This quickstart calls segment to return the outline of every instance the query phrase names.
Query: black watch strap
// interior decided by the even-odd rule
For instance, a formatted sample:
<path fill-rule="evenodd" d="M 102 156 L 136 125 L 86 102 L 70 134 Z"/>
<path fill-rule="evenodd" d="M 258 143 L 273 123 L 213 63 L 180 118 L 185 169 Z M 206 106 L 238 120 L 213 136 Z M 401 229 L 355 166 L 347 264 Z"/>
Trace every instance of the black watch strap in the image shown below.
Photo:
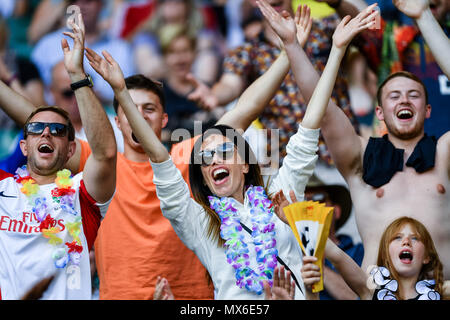
<path fill-rule="evenodd" d="M 86 78 L 82 80 L 75 82 L 71 84 L 71 89 L 74 91 L 79 88 L 86 86 L 91 87 L 93 87 L 93 82 L 91 76 L 88 74 L 86 74 Z"/>

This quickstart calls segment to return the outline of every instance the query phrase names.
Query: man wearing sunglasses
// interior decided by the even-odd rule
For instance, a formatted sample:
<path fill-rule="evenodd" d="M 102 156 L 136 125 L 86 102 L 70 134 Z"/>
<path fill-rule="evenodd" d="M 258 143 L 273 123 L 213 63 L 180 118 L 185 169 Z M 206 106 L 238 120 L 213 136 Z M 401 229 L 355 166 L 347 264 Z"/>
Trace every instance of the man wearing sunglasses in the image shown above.
<path fill-rule="evenodd" d="M 113 131 L 102 106 L 91 89 L 83 68 L 84 34 L 84 25 L 80 14 L 77 24 L 73 24 L 73 32 L 64 33 L 75 41 L 71 49 L 65 39 L 61 43 L 64 54 L 65 67 L 70 76 L 81 117 L 92 152 L 86 162 L 83 172 L 72 176 L 64 168 L 69 167 L 80 158 L 80 142 L 75 139 L 74 129 L 67 112 L 57 106 L 35 107 L 0 81 L 0 99 L 5 110 L 16 122 L 24 123 L 24 139 L 20 141 L 21 150 L 27 158 L 27 166 L 18 169 L 15 176 L 0 170 L 0 244 L 0 298 L 5 299 L 19 299 L 39 281 L 50 276 L 54 277 L 49 287 L 43 294 L 43 299 L 91 299 L 92 292 L 89 250 L 93 245 L 101 219 L 105 213 L 115 190 L 116 144 Z"/>

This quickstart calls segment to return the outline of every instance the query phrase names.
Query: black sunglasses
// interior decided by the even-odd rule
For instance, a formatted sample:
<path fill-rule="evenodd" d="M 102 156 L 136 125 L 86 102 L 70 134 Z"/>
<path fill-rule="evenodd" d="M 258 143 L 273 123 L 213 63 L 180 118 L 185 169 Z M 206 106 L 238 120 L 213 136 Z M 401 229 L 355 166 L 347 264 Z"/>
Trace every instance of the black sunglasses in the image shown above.
<path fill-rule="evenodd" d="M 49 128 L 51 135 L 58 137 L 63 137 L 67 135 L 68 131 L 68 127 L 66 124 L 58 123 L 35 122 L 31 122 L 26 125 L 26 135 L 40 135 L 45 129 L 47 127 Z"/>
<path fill-rule="evenodd" d="M 229 159 L 233 156 L 235 147 L 233 142 L 226 142 L 217 146 L 212 150 L 204 150 L 200 151 L 197 155 L 201 160 L 201 165 L 203 166 L 207 166 L 211 164 L 213 160 L 214 156 L 214 154 L 216 154 L 223 160 Z"/>

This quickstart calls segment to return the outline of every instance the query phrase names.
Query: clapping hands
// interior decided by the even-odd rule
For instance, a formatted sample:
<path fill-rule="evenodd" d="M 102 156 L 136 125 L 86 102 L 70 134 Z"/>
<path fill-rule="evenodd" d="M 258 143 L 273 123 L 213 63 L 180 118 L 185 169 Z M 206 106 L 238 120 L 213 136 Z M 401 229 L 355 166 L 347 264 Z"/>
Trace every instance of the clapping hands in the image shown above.
<path fill-rule="evenodd" d="M 302 47 L 306 42 L 310 32 L 312 24 L 312 20 L 309 7 L 305 5 L 298 5 L 295 15 L 293 19 L 289 12 L 285 11 L 278 13 L 273 7 L 268 4 L 266 0 L 257 0 L 257 4 L 265 18 L 284 44 L 289 44 L 295 42 L 296 39 Z"/>

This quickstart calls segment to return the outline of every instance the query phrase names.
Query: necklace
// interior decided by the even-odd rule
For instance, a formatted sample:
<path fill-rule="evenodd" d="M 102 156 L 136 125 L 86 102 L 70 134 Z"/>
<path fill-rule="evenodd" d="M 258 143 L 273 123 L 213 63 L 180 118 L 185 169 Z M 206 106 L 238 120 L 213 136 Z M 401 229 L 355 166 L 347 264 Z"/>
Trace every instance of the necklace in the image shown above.
<path fill-rule="evenodd" d="M 71 242 L 65 242 L 58 235 L 62 230 L 60 226 L 57 226 L 57 221 L 51 216 L 50 211 L 52 208 L 48 202 L 48 198 L 41 194 L 39 185 L 36 182 L 29 174 L 25 165 L 16 170 L 15 178 L 16 182 L 22 184 L 21 192 L 27 196 L 28 200 L 28 204 L 32 207 L 31 211 L 40 223 L 39 229 L 43 237 L 47 239 L 49 244 L 55 247 L 52 256 L 56 268 L 65 268 L 69 262 L 74 265 L 78 265 L 80 261 L 80 255 L 83 249 L 82 243 L 79 237 L 81 230 L 81 216 L 77 214 L 74 208 L 75 190 L 72 188 L 73 184 L 70 171 L 66 169 L 58 171 L 55 181 L 56 187 L 51 190 L 51 201 L 59 206 L 63 212 L 76 216 L 72 222 L 66 222 L 65 227 L 72 238 Z"/>
<path fill-rule="evenodd" d="M 240 288 L 244 287 L 249 291 L 254 292 L 259 295 L 262 294 L 264 281 L 267 281 L 272 287 L 274 269 L 277 264 L 277 254 L 274 225 L 271 221 L 273 214 L 273 207 L 271 202 L 265 194 L 264 188 L 257 186 L 249 186 L 246 192 L 250 205 L 250 210 L 252 226 L 252 237 L 256 254 L 257 270 L 253 270 L 250 266 L 250 259 L 248 246 L 244 239 L 244 235 L 236 207 L 236 199 L 229 197 L 223 197 L 219 199 L 218 197 L 209 196 L 210 207 L 218 214 L 221 220 L 221 230 L 220 235 L 225 242 L 227 262 L 235 269 L 236 285 Z"/>

